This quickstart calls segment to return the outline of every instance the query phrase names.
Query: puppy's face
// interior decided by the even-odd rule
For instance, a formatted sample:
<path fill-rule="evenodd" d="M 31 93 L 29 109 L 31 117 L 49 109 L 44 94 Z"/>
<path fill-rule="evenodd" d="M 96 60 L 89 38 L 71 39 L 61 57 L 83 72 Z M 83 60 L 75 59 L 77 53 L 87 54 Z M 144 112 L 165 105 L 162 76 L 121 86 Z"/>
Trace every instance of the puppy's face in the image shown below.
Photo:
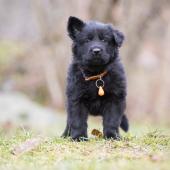
<path fill-rule="evenodd" d="M 73 41 L 73 52 L 75 55 L 77 61 L 84 65 L 90 65 L 95 66 L 106 65 L 110 62 L 114 60 L 115 56 L 114 54 L 117 49 L 121 46 L 124 39 L 124 37 L 122 33 L 121 33 L 117 30 L 113 29 L 111 25 L 97 22 L 92 22 L 86 23 L 77 18 L 73 17 L 70 17 L 68 21 L 68 31 L 69 35 Z"/>

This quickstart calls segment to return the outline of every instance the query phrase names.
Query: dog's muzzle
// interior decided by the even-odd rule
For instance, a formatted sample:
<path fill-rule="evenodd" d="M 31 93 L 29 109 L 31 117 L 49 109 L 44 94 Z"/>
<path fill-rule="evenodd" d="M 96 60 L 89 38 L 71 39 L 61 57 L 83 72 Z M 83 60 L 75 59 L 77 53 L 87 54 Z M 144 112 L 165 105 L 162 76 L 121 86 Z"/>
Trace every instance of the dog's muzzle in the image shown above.
<path fill-rule="evenodd" d="M 97 47 L 92 49 L 92 53 L 94 56 L 99 55 L 101 55 L 102 49 Z"/>

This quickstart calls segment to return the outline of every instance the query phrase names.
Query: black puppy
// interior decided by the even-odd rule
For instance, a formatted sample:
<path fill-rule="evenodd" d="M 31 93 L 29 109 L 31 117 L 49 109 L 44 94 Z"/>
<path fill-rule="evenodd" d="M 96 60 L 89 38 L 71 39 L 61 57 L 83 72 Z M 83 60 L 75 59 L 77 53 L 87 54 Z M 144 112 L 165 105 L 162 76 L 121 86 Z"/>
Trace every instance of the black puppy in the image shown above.
<path fill-rule="evenodd" d="M 123 43 L 124 37 L 122 33 L 115 29 L 109 24 L 105 24 L 93 21 L 86 23 L 79 19 L 75 17 L 70 17 L 68 21 L 68 32 L 70 37 L 73 41 L 73 45 L 72 49 L 73 55 L 73 59 L 68 72 L 67 87 L 67 111 L 68 115 L 67 120 L 67 125 L 65 130 L 63 134 L 64 137 L 71 136 L 72 139 L 76 140 L 87 139 L 87 122 L 88 114 L 97 115 L 101 115 L 103 118 L 103 129 L 104 137 L 107 138 L 119 139 L 119 127 L 121 127 L 124 131 L 128 131 L 128 120 L 124 113 L 125 109 L 126 101 L 126 80 L 124 70 L 119 57 L 119 49 Z"/>

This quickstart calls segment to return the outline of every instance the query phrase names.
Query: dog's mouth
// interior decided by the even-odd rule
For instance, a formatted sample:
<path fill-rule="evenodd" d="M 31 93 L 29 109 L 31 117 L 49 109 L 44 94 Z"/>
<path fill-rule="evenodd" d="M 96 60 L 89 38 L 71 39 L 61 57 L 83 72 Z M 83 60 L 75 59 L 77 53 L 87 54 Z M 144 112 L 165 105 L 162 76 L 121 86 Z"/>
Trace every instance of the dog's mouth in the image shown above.
<path fill-rule="evenodd" d="M 98 57 L 93 57 L 95 58 L 87 59 L 85 60 L 85 64 L 91 66 L 101 66 L 105 65 L 110 61 L 104 60 L 100 57 L 96 58 Z"/>
<path fill-rule="evenodd" d="M 89 65 L 103 65 L 104 63 L 105 62 L 101 59 L 94 59 L 89 61 L 88 60 Z"/>
<path fill-rule="evenodd" d="M 110 63 L 110 58 L 111 60 L 110 56 L 107 56 L 107 58 L 105 54 L 105 58 L 100 56 L 101 57 L 96 58 L 98 57 L 90 56 L 90 58 L 87 58 L 85 55 L 83 58 L 83 62 L 82 59 L 80 63 L 79 63 L 81 67 L 85 69 L 87 72 L 87 70 L 96 74 L 106 70 L 107 67 Z"/>

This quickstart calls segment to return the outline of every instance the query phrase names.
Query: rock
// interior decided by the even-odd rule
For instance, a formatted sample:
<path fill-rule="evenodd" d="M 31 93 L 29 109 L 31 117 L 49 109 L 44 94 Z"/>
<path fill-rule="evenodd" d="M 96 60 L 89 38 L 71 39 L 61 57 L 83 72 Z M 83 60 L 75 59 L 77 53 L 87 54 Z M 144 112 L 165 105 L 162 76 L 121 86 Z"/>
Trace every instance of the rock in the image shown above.
<path fill-rule="evenodd" d="M 16 92 L 0 92 L 0 125 L 7 123 L 5 122 L 10 122 L 11 124 L 15 124 L 22 127 L 23 126 L 30 127 L 41 131 L 54 127 L 58 128 L 57 131 L 58 133 L 58 129 L 62 129 L 64 125 L 65 120 L 63 114 L 56 112 L 51 109 L 44 107 L 32 101 L 27 97 L 23 94 Z"/>

